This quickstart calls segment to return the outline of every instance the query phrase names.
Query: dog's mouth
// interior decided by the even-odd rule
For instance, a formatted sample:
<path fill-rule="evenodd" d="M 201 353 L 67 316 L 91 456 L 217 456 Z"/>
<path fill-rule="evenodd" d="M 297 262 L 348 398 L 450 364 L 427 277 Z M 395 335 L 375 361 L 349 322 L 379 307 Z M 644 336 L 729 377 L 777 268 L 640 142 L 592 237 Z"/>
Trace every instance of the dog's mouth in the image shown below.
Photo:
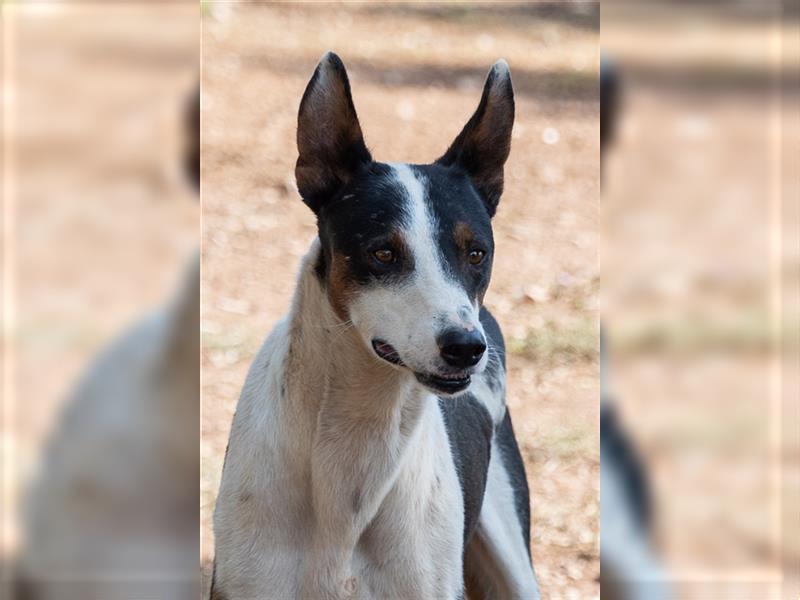
<path fill-rule="evenodd" d="M 456 394 L 467 389 L 471 382 L 471 376 L 465 373 L 441 374 L 424 373 L 415 371 L 414 374 L 418 382 L 430 389 L 438 393 L 447 394 Z M 373 349 L 380 358 L 392 364 L 404 367 L 406 366 L 401 359 L 396 349 L 389 343 L 379 339 L 372 339 L 372 345 Z"/>
<path fill-rule="evenodd" d="M 425 386 L 439 393 L 454 394 L 461 392 L 467 389 L 471 382 L 471 376 L 467 374 L 437 375 L 426 373 L 414 372 L 415 376 L 418 381 Z"/>
<path fill-rule="evenodd" d="M 379 339 L 372 339 L 372 346 L 375 352 L 379 357 L 388 362 L 395 365 L 404 366 L 404 364 L 400 358 L 396 349 L 388 343 Z"/>

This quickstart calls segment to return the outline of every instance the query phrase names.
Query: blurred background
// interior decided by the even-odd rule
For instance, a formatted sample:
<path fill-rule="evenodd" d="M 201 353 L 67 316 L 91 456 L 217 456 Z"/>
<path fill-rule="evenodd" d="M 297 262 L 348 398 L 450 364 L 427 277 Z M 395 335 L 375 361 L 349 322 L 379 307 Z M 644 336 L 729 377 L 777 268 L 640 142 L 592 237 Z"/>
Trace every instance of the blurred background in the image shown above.
<path fill-rule="evenodd" d="M 544 3 L 381 5 L 207 3 L 203 4 L 202 158 L 203 218 L 202 335 L 203 342 L 202 557 L 207 570 L 213 555 L 211 518 L 232 417 L 247 368 L 269 330 L 288 309 L 299 261 L 316 234 L 315 217 L 299 199 L 294 182 L 296 117 L 301 95 L 322 53 L 332 48 L 346 64 L 365 140 L 378 161 L 430 162 L 442 154 L 475 110 L 488 68 L 501 56 L 509 62 L 516 95 L 516 119 L 504 193 L 494 224 L 497 249 L 492 283 L 485 300 L 503 328 L 509 350 L 508 401 L 530 481 L 533 514 L 532 554 L 541 585 L 548 599 L 590 599 L 599 597 L 598 522 L 599 518 L 597 250 L 599 179 L 598 3 Z"/>
<path fill-rule="evenodd" d="M 505 194 L 496 222 L 499 258 L 487 300 L 510 340 L 509 400 L 531 481 L 534 521 L 532 550 L 542 586 L 552 599 L 598 597 L 598 291 L 606 341 L 605 392 L 650 484 L 652 523 L 646 534 L 666 583 L 660 590 L 675 598 L 797 599 L 800 552 L 799 272 L 800 36 L 796 4 L 765 0 L 678 2 L 604 2 L 602 47 L 620 82 L 614 141 L 604 147 L 603 197 L 598 216 L 598 8 L 588 3 L 306 6 L 227 3 L 149 3 L 5 2 L 0 5 L 2 80 L 2 407 L 0 561 L 3 598 L 16 589 L 36 598 L 194 597 L 197 548 L 198 367 L 193 357 L 197 317 L 199 203 L 188 165 L 196 162 L 198 47 L 202 11 L 204 152 L 203 425 L 201 496 L 204 567 L 212 558 L 211 514 L 233 409 L 251 356 L 288 304 L 297 262 L 314 233 L 314 220 L 293 189 L 294 125 L 299 97 L 322 51 L 334 48 L 347 62 L 367 142 L 382 160 L 430 160 L 441 153 L 474 108 L 487 67 L 500 55 L 510 62 L 517 94 L 518 114 Z M 178 584 L 163 594 L 121 585 L 121 581 Z M 603 515 L 614 505 L 604 492 Z"/>
<path fill-rule="evenodd" d="M 601 46 L 618 79 L 618 107 L 613 143 L 605 147 L 601 231 L 601 309 L 607 346 L 604 374 L 620 422 L 637 447 L 652 489 L 652 542 L 664 567 L 669 598 L 797 599 L 797 575 L 800 562 L 800 454 L 798 408 L 798 294 L 800 250 L 798 243 L 799 40 L 797 4 L 762 0 L 718 2 L 608 2 L 603 5 Z M 617 508 L 608 502 L 603 481 L 603 551 L 605 557 L 606 515 Z M 621 579 L 636 580 L 641 573 L 629 571 Z"/>
<path fill-rule="evenodd" d="M 199 212 L 195 176 L 185 170 L 187 157 L 194 153 L 196 163 L 199 8 L 189 3 L 152 3 L 4 2 L 2 6 L 2 332 L 2 519 L 0 555 L 4 598 L 15 589 L 27 598 L 117 598 L 167 594 L 164 587 L 136 588 L 131 584 L 161 582 L 174 599 L 196 586 L 199 428 L 197 278 Z"/>

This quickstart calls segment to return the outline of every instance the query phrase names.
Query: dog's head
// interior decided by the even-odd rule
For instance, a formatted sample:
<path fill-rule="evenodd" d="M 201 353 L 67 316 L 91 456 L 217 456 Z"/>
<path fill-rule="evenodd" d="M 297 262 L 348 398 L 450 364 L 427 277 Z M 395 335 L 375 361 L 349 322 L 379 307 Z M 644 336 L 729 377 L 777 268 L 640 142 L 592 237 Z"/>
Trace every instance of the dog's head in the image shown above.
<path fill-rule="evenodd" d="M 503 189 L 503 167 L 509 153 L 514 111 L 513 89 L 507 64 L 500 60 L 490 69 L 478 108 L 446 153 L 431 165 L 387 164 L 374 161 L 364 142 L 343 63 L 334 53 L 324 55 L 307 87 L 300 105 L 297 136 L 299 155 L 295 173 L 301 198 L 316 213 L 322 250 L 317 270 L 335 313 L 344 321 L 350 321 L 377 358 L 413 372 L 420 383 L 440 394 L 457 394 L 469 388 L 470 376 L 483 370 L 488 360 L 487 341 L 478 314 L 490 280 L 494 247 L 491 222 Z"/>

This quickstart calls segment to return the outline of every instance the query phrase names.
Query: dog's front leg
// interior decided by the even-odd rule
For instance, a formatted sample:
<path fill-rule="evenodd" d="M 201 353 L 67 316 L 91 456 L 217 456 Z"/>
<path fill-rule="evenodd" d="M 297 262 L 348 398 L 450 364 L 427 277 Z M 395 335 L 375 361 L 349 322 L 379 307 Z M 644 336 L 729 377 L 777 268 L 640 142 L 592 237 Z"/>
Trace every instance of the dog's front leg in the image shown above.
<path fill-rule="evenodd" d="M 357 416 L 338 405 L 332 409 L 321 412 L 312 457 L 312 483 L 314 514 L 313 537 L 310 552 L 306 557 L 302 586 L 302 598 L 312 600 L 366 599 L 371 597 L 370 590 L 353 570 L 353 555 L 360 537 L 373 518 L 397 476 L 403 454 L 408 445 L 409 436 L 413 426 L 409 419 L 418 420 L 420 409 L 400 411 L 386 422 L 367 417 Z"/>

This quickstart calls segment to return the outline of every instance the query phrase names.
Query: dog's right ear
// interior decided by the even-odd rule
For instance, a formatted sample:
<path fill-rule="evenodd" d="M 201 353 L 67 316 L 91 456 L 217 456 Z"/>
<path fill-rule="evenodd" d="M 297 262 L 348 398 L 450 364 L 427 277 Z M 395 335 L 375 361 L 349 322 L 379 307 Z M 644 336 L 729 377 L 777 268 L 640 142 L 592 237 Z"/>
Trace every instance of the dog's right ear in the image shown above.
<path fill-rule="evenodd" d="M 298 189 L 303 200 L 315 213 L 350 181 L 357 171 L 365 164 L 371 162 L 371 156 L 364 142 L 360 126 L 351 96 L 350 86 L 344 65 L 336 54 L 329 52 L 323 56 L 307 86 L 300 105 L 298 118 L 297 141 L 299 156 L 296 164 L 295 173 Z"/>

